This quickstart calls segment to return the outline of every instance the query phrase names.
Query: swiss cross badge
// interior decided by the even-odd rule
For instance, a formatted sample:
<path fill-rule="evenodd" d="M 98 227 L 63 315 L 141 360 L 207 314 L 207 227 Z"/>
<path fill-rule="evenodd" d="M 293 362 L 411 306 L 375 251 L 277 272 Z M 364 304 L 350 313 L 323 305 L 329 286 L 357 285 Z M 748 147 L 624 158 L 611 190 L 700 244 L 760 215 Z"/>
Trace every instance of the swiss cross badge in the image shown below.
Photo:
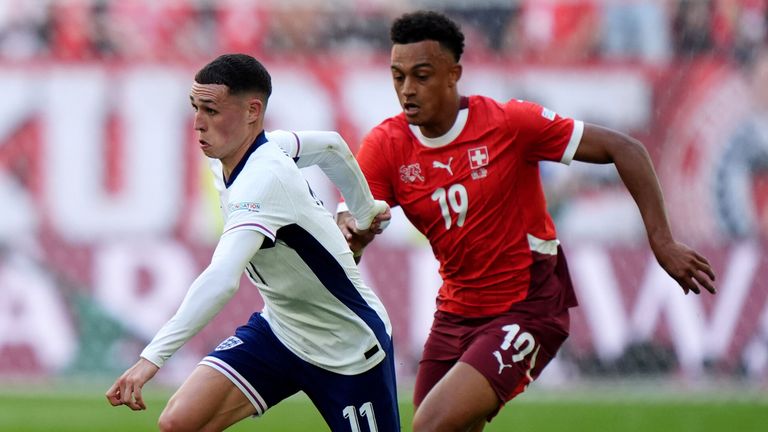
<path fill-rule="evenodd" d="M 488 151 L 486 145 L 481 147 L 473 148 L 468 150 L 468 155 L 471 169 L 475 170 L 488 165 L 489 161 L 489 156 Z"/>

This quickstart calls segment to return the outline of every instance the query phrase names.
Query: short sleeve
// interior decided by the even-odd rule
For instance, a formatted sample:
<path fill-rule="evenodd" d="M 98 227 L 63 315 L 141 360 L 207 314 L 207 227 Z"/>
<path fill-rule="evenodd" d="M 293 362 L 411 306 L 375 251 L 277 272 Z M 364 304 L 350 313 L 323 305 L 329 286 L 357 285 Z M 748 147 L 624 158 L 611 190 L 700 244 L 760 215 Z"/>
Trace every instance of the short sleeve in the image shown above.
<path fill-rule="evenodd" d="M 530 163 L 542 160 L 553 161 L 570 164 L 580 142 L 583 131 L 583 122 L 562 116 L 543 106 L 527 101 L 513 100 L 504 105 L 507 121 L 510 127 L 516 134 L 517 140 L 521 143 L 524 156 Z"/>

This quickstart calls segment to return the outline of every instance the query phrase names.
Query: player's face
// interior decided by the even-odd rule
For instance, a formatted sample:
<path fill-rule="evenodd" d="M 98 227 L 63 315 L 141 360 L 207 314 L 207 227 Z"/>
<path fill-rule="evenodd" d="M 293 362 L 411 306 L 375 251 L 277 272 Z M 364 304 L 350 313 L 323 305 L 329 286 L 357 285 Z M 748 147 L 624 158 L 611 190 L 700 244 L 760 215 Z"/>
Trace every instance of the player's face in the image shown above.
<path fill-rule="evenodd" d="M 251 143 L 251 127 L 253 120 L 252 104 L 254 99 L 243 96 L 230 94 L 228 86 L 217 84 L 204 84 L 194 83 L 191 90 L 190 99 L 192 106 L 195 111 L 194 122 L 194 127 L 198 134 L 198 141 L 201 149 L 206 156 L 221 160 L 225 167 L 232 163 L 236 164 L 239 160 L 242 153 Z"/>
<path fill-rule="evenodd" d="M 414 43 L 393 45 L 391 56 L 391 70 L 395 90 L 407 121 L 411 124 L 419 126 L 425 135 L 431 137 L 440 136 L 448 131 L 455 120 L 458 108 L 458 93 L 456 85 L 461 75 L 461 66 L 455 62 L 450 52 L 440 46 L 437 41 L 428 40 Z"/>

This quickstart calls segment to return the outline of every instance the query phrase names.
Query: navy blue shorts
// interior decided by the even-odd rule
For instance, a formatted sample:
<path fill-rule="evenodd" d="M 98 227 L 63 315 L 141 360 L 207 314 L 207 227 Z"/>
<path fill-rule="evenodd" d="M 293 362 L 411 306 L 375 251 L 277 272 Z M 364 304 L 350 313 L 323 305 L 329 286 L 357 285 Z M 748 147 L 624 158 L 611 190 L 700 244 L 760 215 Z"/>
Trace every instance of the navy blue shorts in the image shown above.
<path fill-rule="evenodd" d="M 270 407 L 300 391 L 304 391 L 318 409 L 332 431 L 371 432 L 387 432 L 400 430 L 399 414 L 397 401 L 394 359 L 392 344 L 382 344 L 387 355 L 383 361 L 370 370 L 357 375 L 343 375 L 326 370 L 302 360 L 285 347 L 276 337 L 260 313 L 254 313 L 247 324 L 238 328 L 233 336 L 224 341 L 199 363 L 213 368 L 225 375 L 238 387 L 254 406 L 256 415 L 261 415 Z"/>

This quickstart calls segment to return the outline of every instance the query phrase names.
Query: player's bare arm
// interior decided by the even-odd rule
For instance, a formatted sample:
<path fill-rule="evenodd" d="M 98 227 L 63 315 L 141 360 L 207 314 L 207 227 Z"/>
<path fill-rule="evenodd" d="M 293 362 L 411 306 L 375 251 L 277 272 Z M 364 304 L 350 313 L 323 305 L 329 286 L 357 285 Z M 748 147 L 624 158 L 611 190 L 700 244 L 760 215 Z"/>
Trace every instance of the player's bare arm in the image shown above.
<path fill-rule="evenodd" d="M 707 259 L 687 246 L 675 240 L 672 234 L 665 208 L 662 192 L 650 156 L 642 143 L 622 133 L 606 128 L 585 123 L 583 135 L 579 146 L 574 156 L 575 160 L 592 163 L 614 163 L 621 178 L 639 208 L 647 233 L 650 245 L 659 264 L 682 288 L 687 295 L 691 291 L 699 295 L 702 287 L 711 293 L 717 292 L 714 286 L 715 274 Z"/>
<path fill-rule="evenodd" d="M 159 367 L 144 358 L 140 358 L 133 366 L 124 372 L 106 392 L 106 397 L 110 404 L 114 406 L 125 405 L 134 411 L 147 409 L 142 394 L 142 388 L 158 371 Z"/>

